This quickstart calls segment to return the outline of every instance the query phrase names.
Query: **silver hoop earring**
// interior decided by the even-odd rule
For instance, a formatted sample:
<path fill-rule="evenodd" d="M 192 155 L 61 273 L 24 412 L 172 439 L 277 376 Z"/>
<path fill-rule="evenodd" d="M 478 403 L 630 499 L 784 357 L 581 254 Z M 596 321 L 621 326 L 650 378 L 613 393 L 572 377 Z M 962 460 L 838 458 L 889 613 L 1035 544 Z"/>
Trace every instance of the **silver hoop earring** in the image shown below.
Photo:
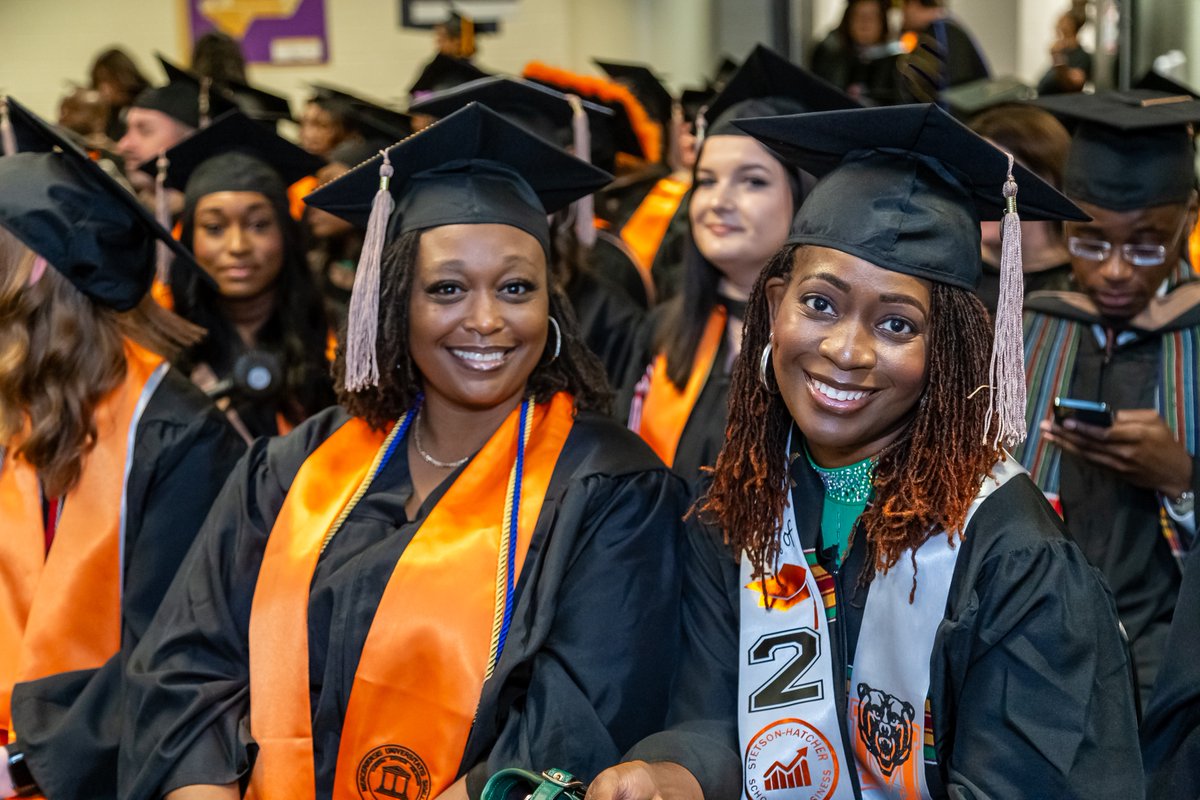
<path fill-rule="evenodd" d="M 562 343 L 562 335 L 560 326 L 557 320 L 552 316 L 548 317 L 548 318 L 555 331 L 556 337 L 556 341 L 552 357 L 548 363 L 553 363 L 560 355 Z"/>
<path fill-rule="evenodd" d="M 771 360 L 773 337 L 773 333 L 767 344 L 763 349 L 760 359 L 760 380 L 764 388 L 768 391 L 773 391 L 768 381 L 767 370 Z"/>

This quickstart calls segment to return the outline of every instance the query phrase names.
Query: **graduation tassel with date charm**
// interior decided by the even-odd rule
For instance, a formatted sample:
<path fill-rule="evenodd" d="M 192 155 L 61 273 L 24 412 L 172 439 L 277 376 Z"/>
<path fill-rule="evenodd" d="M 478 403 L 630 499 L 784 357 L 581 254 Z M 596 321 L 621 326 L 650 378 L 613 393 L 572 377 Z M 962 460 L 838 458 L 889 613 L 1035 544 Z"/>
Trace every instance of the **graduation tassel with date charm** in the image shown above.
<path fill-rule="evenodd" d="M 1026 389 L 1022 316 L 1024 291 L 1020 220 L 1016 203 L 1018 186 L 1013 176 L 1013 156 L 1008 153 L 1008 173 L 1003 189 L 1005 208 L 1002 223 L 1002 251 L 1000 269 L 1000 290 L 995 322 L 994 342 L 989 369 L 990 399 L 984 434 L 986 442 L 994 416 L 998 419 L 993 443 L 1010 449 L 1026 439 Z"/>

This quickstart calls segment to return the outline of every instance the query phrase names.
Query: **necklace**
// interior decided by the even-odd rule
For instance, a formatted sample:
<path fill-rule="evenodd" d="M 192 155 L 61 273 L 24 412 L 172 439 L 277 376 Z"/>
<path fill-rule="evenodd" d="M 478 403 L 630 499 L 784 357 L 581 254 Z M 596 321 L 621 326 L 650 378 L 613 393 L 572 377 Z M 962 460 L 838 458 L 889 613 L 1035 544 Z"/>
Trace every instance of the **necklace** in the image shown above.
<path fill-rule="evenodd" d="M 836 468 L 822 468 L 809 457 L 810 464 L 821 479 L 829 498 L 838 502 L 850 504 L 861 504 L 870 499 L 874 464 L 871 457 L 853 464 Z"/>
<path fill-rule="evenodd" d="M 435 467 L 442 469 L 455 469 L 463 465 L 470 459 L 470 454 L 458 460 L 449 462 L 440 461 L 430 454 L 423 448 L 420 436 L 419 411 L 412 427 L 415 447 L 418 453 L 425 462 Z"/>

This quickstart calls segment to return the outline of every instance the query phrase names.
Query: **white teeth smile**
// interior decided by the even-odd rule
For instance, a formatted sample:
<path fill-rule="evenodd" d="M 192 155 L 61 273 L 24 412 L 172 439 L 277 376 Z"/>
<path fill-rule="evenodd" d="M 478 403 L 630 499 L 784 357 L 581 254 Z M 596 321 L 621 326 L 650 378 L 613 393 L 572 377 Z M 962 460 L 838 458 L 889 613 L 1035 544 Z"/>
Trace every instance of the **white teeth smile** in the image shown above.
<path fill-rule="evenodd" d="M 487 365 L 500 363 L 506 355 L 506 351 L 482 352 L 464 350 L 452 349 L 451 353 L 457 357 L 466 361 Z"/>
<path fill-rule="evenodd" d="M 824 396 L 836 401 L 842 402 L 859 400 L 868 396 L 871 392 L 864 390 L 856 391 L 840 390 L 830 386 L 814 378 L 809 377 L 809 383 L 815 390 Z"/>

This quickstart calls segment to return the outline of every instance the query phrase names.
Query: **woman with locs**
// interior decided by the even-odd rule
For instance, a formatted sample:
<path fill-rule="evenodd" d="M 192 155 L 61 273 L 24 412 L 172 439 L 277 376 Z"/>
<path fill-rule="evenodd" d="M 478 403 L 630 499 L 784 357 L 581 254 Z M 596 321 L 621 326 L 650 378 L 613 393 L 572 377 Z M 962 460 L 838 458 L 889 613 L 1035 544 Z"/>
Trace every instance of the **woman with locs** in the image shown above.
<path fill-rule="evenodd" d="M 686 489 L 639 440 L 603 415 L 608 400 L 601 365 L 583 346 L 565 298 L 550 280 L 547 214 L 606 183 L 608 176 L 474 103 L 392 147 L 308 197 L 310 204 L 365 226 L 368 232 L 349 312 L 348 335 L 335 367 L 340 406 L 315 415 L 286 437 L 258 442 L 235 471 L 145 641 L 129 666 L 131 739 L 122 762 L 125 798 L 237 798 L 246 783 L 254 797 L 357 797 L 381 787 L 411 797 L 477 798 L 488 775 L 503 767 L 564 768 L 587 779 L 661 724 L 678 641 L 677 542 Z"/>
<path fill-rule="evenodd" d="M 764 269 L 748 303 L 742 354 L 731 385 L 728 440 L 695 513 L 705 524 L 689 538 L 684 595 L 685 647 L 673 692 L 670 728 L 644 741 L 592 784 L 588 798 L 764 797 L 788 787 L 790 796 L 831 798 L 1136 797 L 1142 792 L 1131 675 L 1111 596 L 1029 477 L 1005 451 L 1025 429 L 1019 245 L 1005 255 L 994 348 L 986 310 L 971 292 L 979 277 L 979 220 L 1003 215 L 1007 240 L 1015 246 L 1020 211 L 1033 219 L 1079 218 L 1082 213 L 1054 190 L 934 106 L 907 106 L 753 120 L 741 124 L 785 159 L 822 177 L 798 214 L 787 244 Z"/>

